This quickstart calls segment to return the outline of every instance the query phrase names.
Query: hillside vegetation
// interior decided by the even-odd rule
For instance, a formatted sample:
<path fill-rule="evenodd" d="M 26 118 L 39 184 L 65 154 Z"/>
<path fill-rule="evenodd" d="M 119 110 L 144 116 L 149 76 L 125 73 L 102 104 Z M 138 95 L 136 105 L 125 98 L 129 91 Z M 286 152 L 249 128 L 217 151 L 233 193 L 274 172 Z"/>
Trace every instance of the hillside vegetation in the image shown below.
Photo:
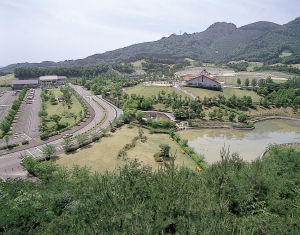
<path fill-rule="evenodd" d="M 300 216 L 299 204 L 300 152 L 292 149 L 282 149 L 276 147 L 271 150 L 270 158 L 249 163 L 244 162 L 235 154 L 231 155 L 223 150 L 221 154 L 222 161 L 213 165 L 206 170 L 198 172 L 182 168 L 176 169 L 170 163 L 164 169 L 154 172 L 149 168 L 141 167 L 135 162 L 127 165 L 118 172 L 108 173 L 102 175 L 89 173 L 88 169 L 75 167 L 71 170 L 67 170 L 56 165 L 52 162 L 35 162 L 29 157 L 23 162 L 30 172 L 40 178 L 39 183 L 17 180 L 0 183 L 0 232 L 10 234 L 94 234 L 98 233 L 121 234 L 163 234 L 167 233 L 186 234 L 299 234 Z"/>
<path fill-rule="evenodd" d="M 0 69 L 1 72 L 10 72 L 19 67 L 52 67 L 57 66 L 61 67 L 78 66 L 92 66 L 106 63 L 127 62 L 134 62 L 142 59 L 157 58 L 172 58 L 177 60 L 185 58 L 189 58 L 203 62 L 227 62 L 233 60 L 244 59 L 250 61 L 260 61 L 272 63 L 276 63 L 280 62 L 288 64 L 292 64 L 300 63 L 300 17 L 284 25 L 280 25 L 269 22 L 257 22 L 237 28 L 234 24 L 222 22 L 215 23 L 203 32 L 188 34 L 177 35 L 173 34 L 156 41 L 136 44 L 123 48 L 103 53 L 90 56 L 83 59 L 62 61 L 57 63 L 49 61 L 45 61 L 41 63 L 23 63 L 10 65 Z M 282 57 L 283 51 L 289 51 L 289 56 Z"/>

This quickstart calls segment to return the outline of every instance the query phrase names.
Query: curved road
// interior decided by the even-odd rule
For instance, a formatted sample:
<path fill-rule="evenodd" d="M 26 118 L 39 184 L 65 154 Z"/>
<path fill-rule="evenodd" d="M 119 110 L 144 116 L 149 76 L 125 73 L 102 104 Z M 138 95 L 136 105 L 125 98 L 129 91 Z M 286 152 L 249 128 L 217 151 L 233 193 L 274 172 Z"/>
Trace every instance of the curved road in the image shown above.
<path fill-rule="evenodd" d="M 61 144 L 64 138 L 60 137 L 53 140 L 40 142 L 40 143 L 33 146 L 26 146 L 29 147 L 21 150 L 10 153 L 0 156 L 0 177 L 5 179 L 12 178 L 18 178 L 16 177 L 24 178 L 28 178 L 28 173 L 21 165 L 21 161 L 20 156 L 29 155 L 33 156 L 35 158 L 39 158 L 43 157 L 42 151 L 43 147 L 47 144 L 53 144 L 56 148 L 57 152 L 61 152 L 63 148 L 62 148 Z M 117 113 L 115 107 L 100 97 L 92 94 L 91 92 L 84 89 L 80 86 L 70 84 L 71 88 L 72 87 L 81 95 L 94 111 L 93 119 L 86 125 L 73 132 L 73 136 L 79 135 L 90 130 L 95 127 L 97 123 L 102 122 L 97 128 L 93 129 L 92 133 L 93 132 L 101 132 L 101 129 L 109 126 L 109 122 L 113 120 L 117 117 Z M 68 133 L 72 133 L 71 129 Z M 106 118 L 103 120 L 104 116 Z"/>

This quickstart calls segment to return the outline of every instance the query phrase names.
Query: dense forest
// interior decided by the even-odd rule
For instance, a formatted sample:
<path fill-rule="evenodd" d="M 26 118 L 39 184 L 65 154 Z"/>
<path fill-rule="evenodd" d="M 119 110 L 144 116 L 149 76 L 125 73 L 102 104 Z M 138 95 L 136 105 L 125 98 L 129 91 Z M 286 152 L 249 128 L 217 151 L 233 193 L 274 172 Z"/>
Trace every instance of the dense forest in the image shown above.
<path fill-rule="evenodd" d="M 148 167 L 142 167 L 136 162 L 132 162 L 123 168 L 111 173 L 99 174 L 93 174 L 86 168 L 75 167 L 67 170 L 50 161 L 37 162 L 28 157 L 24 162 L 25 167 L 34 175 L 40 178 L 38 182 L 15 180 L 0 183 L 0 233 L 5 234 L 88 234 L 104 233 L 115 234 L 215 234 L 299 234 L 300 228 L 300 200 L 299 193 L 300 187 L 299 152 L 291 148 L 273 147 L 265 159 L 259 159 L 250 163 L 245 162 L 239 158 L 238 154 L 231 154 L 223 148 L 221 152 L 220 162 L 212 164 L 208 169 L 199 172 L 175 167 L 171 158 L 162 169 L 154 172 Z"/>
<path fill-rule="evenodd" d="M 291 64 L 300 63 L 300 17 L 284 25 L 280 25 L 269 22 L 258 22 L 243 26 L 238 28 L 232 23 L 219 22 L 212 25 L 203 32 L 189 34 L 185 33 L 181 35 L 173 34 L 156 41 L 137 44 L 116 50 L 90 56 L 83 59 L 62 61 L 57 63 L 49 61 L 45 61 L 40 63 L 25 63 L 13 64 L 0 69 L 1 72 L 12 72 L 15 68 L 26 67 L 60 67 L 83 66 L 93 66 L 101 64 L 108 64 L 132 61 L 143 59 L 155 58 L 155 60 L 166 59 L 177 59 L 190 58 L 202 62 L 227 62 L 234 60 L 260 61 L 270 63 L 278 63 Z M 290 51 L 290 56 L 280 56 L 285 51 Z"/>

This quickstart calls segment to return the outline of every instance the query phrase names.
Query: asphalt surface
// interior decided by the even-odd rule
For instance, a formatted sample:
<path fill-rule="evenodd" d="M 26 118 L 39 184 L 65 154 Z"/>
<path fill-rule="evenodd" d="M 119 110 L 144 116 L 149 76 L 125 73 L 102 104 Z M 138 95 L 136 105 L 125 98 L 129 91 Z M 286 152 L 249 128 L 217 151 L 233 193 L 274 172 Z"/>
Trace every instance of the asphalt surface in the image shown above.
<path fill-rule="evenodd" d="M 9 92 L 2 93 L 2 95 L 0 95 L 0 121 L 4 118 L 7 113 L 13 102 L 17 97 L 17 95 L 15 95 L 13 91 L 9 91 Z"/>
<path fill-rule="evenodd" d="M 0 177 L 5 179 L 12 178 L 28 178 L 28 174 L 26 170 L 25 171 L 21 165 L 21 161 L 20 156 L 29 155 L 35 158 L 43 158 L 42 148 L 47 144 L 51 144 L 55 146 L 58 152 L 62 152 L 62 148 L 61 144 L 63 140 L 62 135 L 61 135 L 47 141 L 43 141 L 39 143 L 33 144 L 28 145 L 30 146 L 23 146 L 23 150 L 13 151 L 10 153 L 3 154 L 0 157 Z M 78 130 L 71 130 L 67 133 L 73 133 L 73 137 L 88 131 L 94 127 L 97 123 L 102 122 L 98 127 L 93 129 L 91 132 L 100 132 L 102 128 L 105 128 L 109 126 L 109 122 L 113 120 L 116 117 L 117 113 L 115 109 L 111 104 L 97 96 L 79 86 L 71 85 L 87 102 L 90 110 L 92 108 L 92 120 L 91 120 L 81 128 L 80 127 L 76 128 Z"/>
<path fill-rule="evenodd" d="M 13 130 L 13 134 L 18 133 L 24 134 L 23 133 L 29 137 L 28 140 L 30 140 L 30 138 L 35 138 L 39 136 L 40 134 L 38 127 L 40 124 L 40 119 L 38 115 L 38 114 L 41 109 L 41 99 L 40 95 L 41 93 L 41 89 L 40 88 L 36 89 L 35 88 L 35 93 L 34 98 L 32 104 L 28 104 L 25 102 L 23 102 L 20 114 L 18 119 L 14 126 Z"/>

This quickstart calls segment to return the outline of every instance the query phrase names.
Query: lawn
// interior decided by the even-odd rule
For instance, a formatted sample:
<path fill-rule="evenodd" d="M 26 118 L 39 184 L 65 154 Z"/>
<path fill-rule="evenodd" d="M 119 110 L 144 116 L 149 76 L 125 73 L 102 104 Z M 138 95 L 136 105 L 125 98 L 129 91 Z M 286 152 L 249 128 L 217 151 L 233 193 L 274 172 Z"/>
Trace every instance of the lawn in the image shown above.
<path fill-rule="evenodd" d="M 138 85 L 127 89 L 126 92 L 126 93 L 130 95 L 132 94 L 141 95 L 147 97 L 152 97 L 150 96 L 155 95 L 157 96 L 160 91 L 164 91 L 167 93 L 172 93 L 174 92 L 183 97 L 187 96 L 186 94 L 180 91 L 173 87 L 165 86 L 152 86 Z"/>
<path fill-rule="evenodd" d="M 231 88 L 225 88 L 224 87 L 223 92 L 210 90 L 206 89 L 189 87 L 183 87 L 183 89 L 184 89 L 203 99 L 205 96 L 209 98 L 215 97 L 219 95 L 224 95 L 226 99 L 227 98 L 231 97 L 232 95 L 236 95 L 237 97 L 250 96 L 254 102 L 258 102 L 261 97 L 254 92 L 255 91 L 247 90 L 243 90 Z"/>
<path fill-rule="evenodd" d="M 119 150 L 122 149 L 125 144 L 130 143 L 133 138 L 138 135 L 138 130 L 136 127 L 130 128 L 126 125 L 121 128 L 111 135 L 112 136 L 102 138 L 99 142 L 94 143 L 87 147 L 77 151 L 72 154 L 61 154 L 57 160 L 57 163 L 64 166 L 69 167 L 76 165 L 90 167 L 93 171 L 100 172 L 111 171 L 125 164 L 123 160 L 117 157 Z M 181 153 L 179 147 L 175 142 L 170 140 L 168 135 L 164 134 L 149 134 L 149 130 L 143 129 L 148 139 L 146 143 L 138 141 L 135 147 L 127 152 L 128 156 L 126 157 L 130 160 L 138 159 L 143 165 L 151 166 L 154 170 L 161 166 L 161 163 L 155 162 L 153 157 L 154 153 L 159 152 L 159 144 L 168 144 L 171 148 L 170 153 L 176 154 L 175 164 L 179 166 L 184 165 L 189 168 L 195 169 L 196 165 L 194 161 L 187 156 Z"/>
<path fill-rule="evenodd" d="M 63 105 L 63 102 L 58 102 L 58 104 L 56 105 L 52 105 L 49 100 L 46 103 L 46 110 L 48 114 L 49 117 L 56 114 L 62 117 L 60 122 L 68 122 L 70 126 L 75 124 L 75 120 L 71 115 L 72 113 L 77 115 L 77 122 L 79 119 L 79 112 L 82 111 L 83 113 L 83 108 L 79 102 L 73 94 L 72 96 L 72 105 L 70 110 L 66 105 Z M 55 89 L 51 89 L 51 90 L 54 94 L 56 98 L 60 96 L 62 96 L 62 94 L 59 88 Z M 48 122 L 47 124 L 50 129 L 55 123 L 53 122 Z"/>

